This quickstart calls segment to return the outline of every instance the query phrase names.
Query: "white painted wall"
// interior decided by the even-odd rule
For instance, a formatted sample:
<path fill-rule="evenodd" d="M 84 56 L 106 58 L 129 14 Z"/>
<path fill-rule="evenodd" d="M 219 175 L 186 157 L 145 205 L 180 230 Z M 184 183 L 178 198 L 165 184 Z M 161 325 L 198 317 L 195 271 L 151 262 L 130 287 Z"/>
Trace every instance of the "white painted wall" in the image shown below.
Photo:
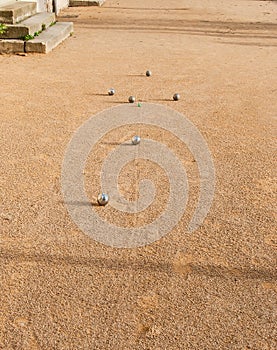
<path fill-rule="evenodd" d="M 69 0 L 54 0 L 54 1 L 56 5 L 56 14 L 57 14 L 63 9 L 68 7 L 69 5 Z"/>

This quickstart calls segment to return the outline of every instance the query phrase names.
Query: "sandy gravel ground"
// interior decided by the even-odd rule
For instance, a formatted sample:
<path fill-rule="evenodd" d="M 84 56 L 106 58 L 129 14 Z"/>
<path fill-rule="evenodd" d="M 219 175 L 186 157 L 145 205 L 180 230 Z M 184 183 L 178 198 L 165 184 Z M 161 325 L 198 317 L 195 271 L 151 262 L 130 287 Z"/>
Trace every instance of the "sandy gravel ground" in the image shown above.
<path fill-rule="evenodd" d="M 276 31 L 277 3 L 272 1 L 230 0 L 170 0 L 108 0 L 102 8 L 69 8 L 61 13 L 60 20 L 74 21 L 75 34 L 48 55 L 0 56 L 0 190 L 0 284 L 0 350 L 146 349 L 151 350 L 235 349 L 276 350 L 276 295 L 277 291 L 276 258 L 277 239 L 275 232 L 274 200 L 276 193 L 276 175 L 274 171 L 274 140 L 276 136 L 277 79 L 276 58 Z M 67 213 L 60 190 L 61 165 L 66 147 L 75 130 L 92 115 L 125 101 L 133 93 L 141 100 L 167 105 L 186 115 L 198 128 L 205 138 L 213 155 L 216 171 L 216 191 L 212 207 L 202 227 L 190 234 L 184 229 L 191 214 L 188 210 L 177 227 L 164 238 L 150 246 L 134 249 L 115 249 L 99 244 L 80 231 Z M 94 200 L 99 184 L 99 168 L 93 167 L 96 157 L 100 162 L 106 149 L 102 143 L 88 161 L 87 182 L 89 196 Z M 120 185 L 127 198 L 135 198 L 137 179 L 132 178 L 134 164 L 129 164 L 122 173 Z M 162 202 L 135 222 L 146 221 L 161 211 Z M 118 224 L 133 226 L 133 217 L 113 216 Z M 167 135 L 164 140 L 179 154 L 183 154 L 178 144 Z M 189 181 L 195 185 L 192 161 L 188 158 Z M 152 176 L 161 188 L 167 190 L 167 179 Z M 110 135 L 113 140 L 122 140 L 124 133 L 119 130 Z M 169 99 L 177 90 L 183 97 L 176 103 Z M 106 96 L 107 89 L 114 86 L 118 93 L 112 97 Z M 145 69 L 152 69 L 151 79 L 144 76 Z M 114 215 L 108 207 L 100 215 Z M 149 130 L 150 135 L 159 138 L 156 130 Z"/>

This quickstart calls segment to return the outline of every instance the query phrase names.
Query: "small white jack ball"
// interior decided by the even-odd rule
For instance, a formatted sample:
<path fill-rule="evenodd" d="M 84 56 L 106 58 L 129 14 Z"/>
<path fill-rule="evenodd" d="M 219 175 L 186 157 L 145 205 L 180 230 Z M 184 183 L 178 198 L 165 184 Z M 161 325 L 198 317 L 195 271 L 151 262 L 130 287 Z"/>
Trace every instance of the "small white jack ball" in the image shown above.
<path fill-rule="evenodd" d="M 149 77 L 152 75 L 152 72 L 149 70 L 146 71 L 146 76 Z"/>
<path fill-rule="evenodd" d="M 131 103 L 134 103 L 136 99 L 135 98 L 134 96 L 130 96 L 128 100 L 130 104 Z"/>
<path fill-rule="evenodd" d="M 108 94 L 111 96 L 115 94 L 115 89 L 111 88 L 110 90 L 109 88 Z"/>
<path fill-rule="evenodd" d="M 139 136 L 134 136 L 132 139 L 132 144 L 135 145 L 139 144 L 141 139 L 140 138 Z"/>
<path fill-rule="evenodd" d="M 103 193 L 101 193 L 100 195 L 99 193 L 97 200 L 99 205 L 102 206 L 106 206 L 104 205 L 108 204 L 109 198 L 107 194 Z"/>
<path fill-rule="evenodd" d="M 173 95 L 173 100 L 176 101 L 180 100 L 180 94 L 177 93 Z"/>

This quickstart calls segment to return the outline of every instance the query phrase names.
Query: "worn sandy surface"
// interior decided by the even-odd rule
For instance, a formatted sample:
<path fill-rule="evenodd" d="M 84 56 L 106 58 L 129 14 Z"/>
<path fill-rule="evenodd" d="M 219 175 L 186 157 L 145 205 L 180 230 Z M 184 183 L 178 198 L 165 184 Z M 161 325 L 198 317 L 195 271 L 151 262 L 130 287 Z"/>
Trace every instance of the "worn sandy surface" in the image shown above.
<path fill-rule="evenodd" d="M 61 14 L 62 20 L 74 21 L 75 34 L 48 55 L 0 56 L 0 189 L 1 268 L 0 273 L 0 350 L 144 349 L 153 350 L 198 349 L 244 349 L 262 350 L 276 349 L 276 295 L 277 291 L 276 258 L 277 239 L 275 234 L 274 201 L 276 182 L 274 171 L 274 144 L 277 100 L 276 37 L 277 4 L 271 1 L 219 0 L 168 1 L 160 0 L 107 0 L 103 8 L 69 8 Z M 61 165 L 66 146 L 75 130 L 92 115 L 125 101 L 131 93 L 142 100 L 167 105 L 186 115 L 198 128 L 205 138 L 213 155 L 216 171 L 216 191 L 212 207 L 202 227 L 190 235 L 185 229 L 193 203 L 178 226 L 163 239 L 147 247 L 124 250 L 104 246 L 89 238 L 78 229 L 67 213 L 60 190 Z M 87 191 L 94 201 L 99 185 L 99 166 L 92 167 L 107 151 L 103 142 L 90 157 L 87 170 Z M 122 172 L 120 187 L 127 198 L 134 199 L 137 179 L 131 179 L 133 163 Z M 187 167 L 192 189 L 192 201 L 197 193 L 193 161 L 183 153 L 180 145 L 172 140 L 171 145 Z M 160 198 L 164 200 L 168 182 L 162 173 L 155 177 L 155 168 L 146 170 L 142 162 L 141 175 L 150 175 L 160 188 Z M 149 220 L 162 210 L 164 203 L 159 203 L 135 223 Z M 122 215 L 113 219 L 119 224 L 133 226 L 133 218 Z M 112 140 L 123 140 L 126 135 L 119 130 L 110 135 Z M 179 103 L 169 101 L 174 92 L 179 92 L 183 97 Z M 116 87 L 117 93 L 114 97 L 105 96 L 109 87 Z M 151 69 L 154 75 L 148 79 L 144 75 L 145 69 Z M 149 134 L 159 140 L 158 130 L 149 130 Z M 107 206 L 100 215 L 114 215 Z M 171 135 L 166 134 L 163 141 L 169 143 Z"/>

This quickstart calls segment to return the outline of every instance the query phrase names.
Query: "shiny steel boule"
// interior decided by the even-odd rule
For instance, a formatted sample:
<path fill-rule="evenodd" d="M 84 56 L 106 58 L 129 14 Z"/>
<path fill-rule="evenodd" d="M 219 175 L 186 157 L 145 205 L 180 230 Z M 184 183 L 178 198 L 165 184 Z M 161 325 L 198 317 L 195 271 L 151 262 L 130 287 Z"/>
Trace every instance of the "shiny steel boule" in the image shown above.
<path fill-rule="evenodd" d="M 111 88 L 110 90 L 109 88 L 108 94 L 111 96 L 115 94 L 115 89 Z"/>
<path fill-rule="evenodd" d="M 107 194 L 103 193 L 101 193 L 100 195 L 99 193 L 97 200 L 99 205 L 102 206 L 106 206 L 104 205 L 108 204 L 109 198 Z"/>
<path fill-rule="evenodd" d="M 134 136 L 132 139 L 132 144 L 135 145 L 139 144 L 141 139 L 140 138 L 139 136 Z"/>
<path fill-rule="evenodd" d="M 136 99 L 135 98 L 134 96 L 130 96 L 128 100 L 130 104 L 131 103 L 134 103 Z"/>
<path fill-rule="evenodd" d="M 146 71 L 146 76 L 149 77 L 152 75 L 152 72 L 149 70 Z"/>
<path fill-rule="evenodd" d="M 173 95 L 173 100 L 176 101 L 180 100 L 180 94 L 176 93 Z"/>

